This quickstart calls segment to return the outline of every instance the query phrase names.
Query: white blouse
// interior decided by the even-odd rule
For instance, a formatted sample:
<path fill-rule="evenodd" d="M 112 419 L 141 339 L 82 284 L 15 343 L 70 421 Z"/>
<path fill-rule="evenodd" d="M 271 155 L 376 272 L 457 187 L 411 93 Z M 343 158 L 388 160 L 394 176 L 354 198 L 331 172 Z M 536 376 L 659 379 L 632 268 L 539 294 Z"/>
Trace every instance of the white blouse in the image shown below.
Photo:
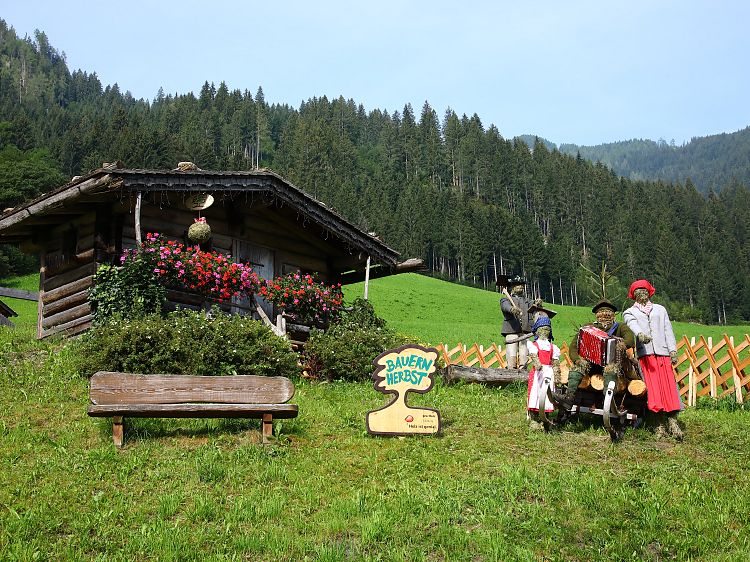
<path fill-rule="evenodd" d="M 539 340 L 533 341 L 529 340 L 527 343 L 528 354 L 533 355 L 538 355 L 538 349 L 549 351 L 552 347 L 552 360 L 559 360 L 561 353 L 559 347 L 548 340 Z"/>

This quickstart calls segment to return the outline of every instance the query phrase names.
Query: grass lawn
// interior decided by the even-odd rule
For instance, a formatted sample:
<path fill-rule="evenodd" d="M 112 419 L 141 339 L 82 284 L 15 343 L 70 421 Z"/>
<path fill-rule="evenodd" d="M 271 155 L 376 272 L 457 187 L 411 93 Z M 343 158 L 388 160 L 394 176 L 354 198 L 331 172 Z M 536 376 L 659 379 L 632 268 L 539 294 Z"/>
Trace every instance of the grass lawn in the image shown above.
<path fill-rule="evenodd" d="M 238 420 L 126 420 L 126 448 L 116 451 L 111 440 L 111 421 L 87 417 L 88 373 L 75 372 L 74 346 L 58 340 L 34 340 L 35 302 L 32 309 L 24 311 L 16 329 L 0 331 L 0 559 L 17 560 L 400 560 L 416 561 L 579 560 L 746 560 L 750 547 L 750 481 L 742 476 L 750 471 L 750 412 L 730 402 L 706 402 L 681 414 L 688 438 L 683 443 L 656 440 L 649 427 L 630 430 L 620 444 L 612 445 L 600 422 L 580 422 L 562 432 L 530 433 L 525 420 L 525 387 L 490 389 L 475 385 L 443 386 L 440 380 L 430 394 L 410 397 L 410 403 L 439 409 L 445 426 L 441 437 L 372 438 L 365 431 L 365 413 L 386 403 L 369 383 L 296 383 L 300 418 L 276 422 L 274 444 L 259 446 L 259 422 Z M 412 274 L 372 282 L 371 297 L 377 311 L 398 329 L 431 342 L 498 342 L 498 295 Z M 591 316 L 586 308 L 559 307 L 556 332 L 563 340 Z M 34 291 L 35 275 L 14 286 Z M 357 286 L 346 288 L 349 301 L 356 295 Z"/>
<path fill-rule="evenodd" d="M 296 381 L 300 418 L 277 423 L 275 444 L 260 447 L 257 421 L 189 420 L 126 420 L 125 450 L 117 451 L 112 444 L 110 422 L 86 417 L 87 380 L 72 368 L 72 350 L 58 342 L 36 342 L 30 327 L 0 332 L 0 558 L 10 560 L 389 560 L 427 561 L 554 560 L 746 560 L 750 547 L 750 468 L 750 413 L 721 403 L 713 409 L 691 409 L 682 415 L 687 433 L 686 442 L 657 441 L 648 429 L 629 430 L 623 442 L 614 447 L 599 424 L 580 424 L 562 433 L 530 433 L 524 418 L 525 388 L 490 389 L 470 385 L 446 387 L 439 383 L 428 395 L 412 397 L 410 402 L 440 409 L 444 422 L 443 436 L 424 438 L 372 438 L 365 433 L 365 413 L 384 404 L 384 398 L 367 383 L 314 384 Z"/>
<path fill-rule="evenodd" d="M 35 326 L 36 322 L 38 306 L 37 302 L 14 298 L 2 297 L 2 300 L 19 315 L 10 319 L 16 326 Z M 35 273 L 19 277 L 0 279 L 0 287 L 4 287 L 35 292 L 39 290 L 39 274 Z"/>

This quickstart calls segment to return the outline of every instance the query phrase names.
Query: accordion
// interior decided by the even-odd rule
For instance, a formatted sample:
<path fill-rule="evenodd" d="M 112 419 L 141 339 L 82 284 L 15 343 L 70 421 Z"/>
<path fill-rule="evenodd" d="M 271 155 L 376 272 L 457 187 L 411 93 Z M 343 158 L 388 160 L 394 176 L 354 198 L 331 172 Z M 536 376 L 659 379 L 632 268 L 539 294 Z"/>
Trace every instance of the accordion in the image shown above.
<path fill-rule="evenodd" d="M 578 350 L 579 356 L 597 365 L 604 366 L 616 362 L 616 344 L 620 338 L 611 337 L 604 331 L 593 326 L 585 326 L 580 329 L 578 335 Z"/>

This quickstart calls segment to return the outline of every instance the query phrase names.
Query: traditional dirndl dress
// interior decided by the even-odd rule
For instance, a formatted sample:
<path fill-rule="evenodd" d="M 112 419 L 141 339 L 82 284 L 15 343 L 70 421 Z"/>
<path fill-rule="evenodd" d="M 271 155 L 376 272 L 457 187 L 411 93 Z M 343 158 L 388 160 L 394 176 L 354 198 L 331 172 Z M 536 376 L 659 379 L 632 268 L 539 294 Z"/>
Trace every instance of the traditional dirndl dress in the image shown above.
<path fill-rule="evenodd" d="M 549 344 L 549 349 L 543 349 L 539 340 L 535 342 L 528 342 L 527 346 L 530 355 L 536 355 L 542 365 L 542 369 L 537 371 L 535 367 L 530 370 L 528 378 L 527 409 L 529 411 L 538 412 L 539 398 L 539 393 L 543 383 L 545 375 L 551 378 L 550 388 L 554 393 L 554 378 L 552 368 L 552 360 L 559 358 L 560 353 L 559 348 L 550 342 L 546 342 Z M 552 404 L 548 402 L 545 412 L 551 412 L 555 410 Z"/>
<path fill-rule="evenodd" d="M 639 362 L 647 388 L 647 408 L 654 412 L 671 412 L 681 410 L 681 405 L 670 357 L 659 355 L 646 355 L 639 358 Z"/>

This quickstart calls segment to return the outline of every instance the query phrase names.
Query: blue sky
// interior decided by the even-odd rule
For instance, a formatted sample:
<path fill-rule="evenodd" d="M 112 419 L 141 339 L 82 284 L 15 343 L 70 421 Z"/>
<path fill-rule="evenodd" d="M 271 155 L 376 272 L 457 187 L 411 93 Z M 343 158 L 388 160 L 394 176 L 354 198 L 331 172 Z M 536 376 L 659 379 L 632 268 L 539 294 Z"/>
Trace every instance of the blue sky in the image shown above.
<path fill-rule="evenodd" d="M 21 36 L 42 29 L 54 47 L 65 52 L 69 67 L 97 73 L 104 84 L 117 83 L 137 97 L 153 99 L 160 87 L 171 93 L 197 92 L 205 80 L 254 93 L 262 85 L 267 102 L 298 105 L 313 96 L 346 97 L 371 109 L 400 110 L 410 102 L 418 117 L 425 100 L 442 116 L 448 106 L 460 115 L 477 113 L 486 127 L 494 123 L 504 137 L 534 133 L 557 143 L 595 144 L 638 138 L 674 140 L 679 144 L 697 136 L 736 131 L 750 125 L 750 32 L 750 2 L 713 0 L 542 1 L 383 1 L 366 3 L 333 1 L 144 1 L 119 2 L 10 0 L 0 14 Z"/>

